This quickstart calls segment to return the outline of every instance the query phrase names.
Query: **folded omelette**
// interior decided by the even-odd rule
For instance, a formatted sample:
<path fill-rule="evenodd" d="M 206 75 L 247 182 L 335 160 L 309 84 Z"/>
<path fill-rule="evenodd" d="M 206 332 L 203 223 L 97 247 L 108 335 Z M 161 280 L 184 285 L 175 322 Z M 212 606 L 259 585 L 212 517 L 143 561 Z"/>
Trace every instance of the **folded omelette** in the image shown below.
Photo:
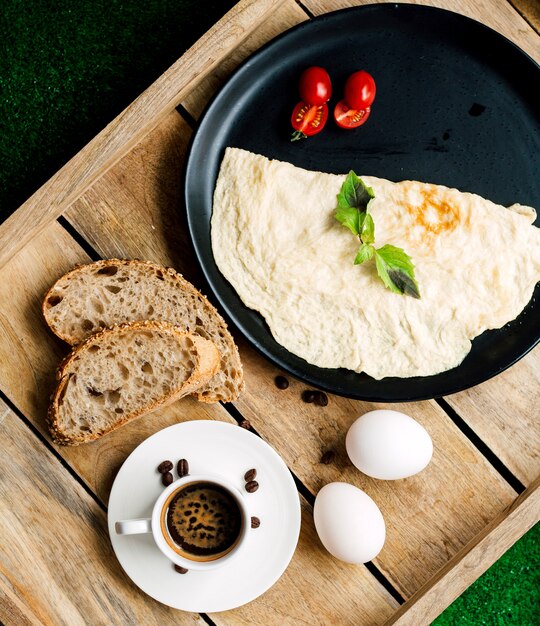
<path fill-rule="evenodd" d="M 336 197 L 346 176 L 309 171 L 239 149 L 226 148 L 214 194 L 211 236 L 215 263 L 246 305 L 262 313 L 276 341 L 294 354 L 319 367 L 363 371 L 377 379 L 389 376 L 405 377 L 433 375 L 459 365 L 470 350 L 472 339 L 486 330 L 498 328 L 517 317 L 531 298 L 536 283 L 540 278 L 540 229 L 534 227 L 535 209 L 517 204 L 506 208 L 476 195 L 441 186 L 413 181 L 393 182 L 361 174 L 361 179 L 375 191 L 375 199 L 369 209 L 376 225 L 376 247 L 389 243 L 404 249 L 413 259 L 421 296 L 420 300 L 390 292 L 377 277 L 374 264 L 352 265 L 360 242 L 335 220 Z"/>

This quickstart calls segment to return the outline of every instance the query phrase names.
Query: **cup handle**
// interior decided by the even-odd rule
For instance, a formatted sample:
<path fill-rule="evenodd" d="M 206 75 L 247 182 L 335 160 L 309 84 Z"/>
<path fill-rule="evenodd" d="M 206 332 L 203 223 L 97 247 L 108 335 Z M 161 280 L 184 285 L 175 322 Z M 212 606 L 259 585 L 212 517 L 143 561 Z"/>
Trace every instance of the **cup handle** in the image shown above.
<path fill-rule="evenodd" d="M 115 528 L 116 534 L 120 535 L 141 534 L 150 533 L 152 532 L 151 523 L 151 519 L 135 519 L 131 520 L 116 521 Z"/>

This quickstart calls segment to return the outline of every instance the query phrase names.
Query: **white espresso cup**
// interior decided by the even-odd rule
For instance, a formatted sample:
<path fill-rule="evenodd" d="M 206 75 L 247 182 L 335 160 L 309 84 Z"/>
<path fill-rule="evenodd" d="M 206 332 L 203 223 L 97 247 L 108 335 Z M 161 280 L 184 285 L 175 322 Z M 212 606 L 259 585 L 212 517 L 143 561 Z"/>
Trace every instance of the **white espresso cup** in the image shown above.
<path fill-rule="evenodd" d="M 216 568 L 231 560 L 240 550 L 245 543 L 251 520 L 244 495 L 230 483 L 221 477 L 209 474 L 199 474 L 195 475 L 188 475 L 177 480 L 164 489 L 154 504 L 151 518 L 124 520 L 115 522 L 115 532 L 120 535 L 144 534 L 151 533 L 157 546 L 166 557 L 175 564 L 190 570 L 207 570 Z M 204 557 L 188 554 L 177 546 L 168 529 L 167 522 L 167 511 L 175 493 L 191 484 L 212 483 L 225 490 L 234 500 L 238 507 L 241 518 L 241 526 L 237 538 L 229 549 L 223 555 Z"/>

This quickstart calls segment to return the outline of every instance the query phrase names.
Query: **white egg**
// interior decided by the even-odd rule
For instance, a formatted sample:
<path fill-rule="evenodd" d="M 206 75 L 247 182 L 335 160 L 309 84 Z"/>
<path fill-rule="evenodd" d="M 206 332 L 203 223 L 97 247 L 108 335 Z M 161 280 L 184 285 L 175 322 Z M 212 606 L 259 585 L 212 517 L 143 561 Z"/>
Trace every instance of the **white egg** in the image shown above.
<path fill-rule="evenodd" d="M 316 530 L 323 545 L 332 555 L 343 561 L 357 564 L 367 562 L 375 558 L 382 548 L 385 540 L 385 525 L 383 517 L 378 507 L 372 499 L 364 492 L 352 485 L 340 482 L 326 484 L 319 492 L 314 503 L 314 519 Z"/>
<path fill-rule="evenodd" d="M 376 410 L 367 413 L 357 419 L 349 429 L 346 438 L 346 449 L 352 463 L 364 473 L 373 478 L 391 480 L 406 478 L 419 472 L 427 466 L 431 459 L 433 451 L 432 440 L 424 427 L 410 417 L 400 412 L 391 410 Z"/>

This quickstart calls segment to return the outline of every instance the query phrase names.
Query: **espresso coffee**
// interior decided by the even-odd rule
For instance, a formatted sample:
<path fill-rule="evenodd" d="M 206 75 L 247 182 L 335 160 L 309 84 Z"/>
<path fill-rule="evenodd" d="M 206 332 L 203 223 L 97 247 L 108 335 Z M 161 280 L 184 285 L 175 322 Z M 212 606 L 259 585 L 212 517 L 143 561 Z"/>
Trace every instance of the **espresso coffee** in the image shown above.
<path fill-rule="evenodd" d="M 223 557 L 235 547 L 241 533 L 243 522 L 241 510 L 234 496 L 226 489 L 212 482 L 196 482 L 186 484 L 170 495 L 165 504 L 162 514 L 162 531 L 167 542 L 174 551 L 186 558 L 197 561 L 211 561 Z"/>

